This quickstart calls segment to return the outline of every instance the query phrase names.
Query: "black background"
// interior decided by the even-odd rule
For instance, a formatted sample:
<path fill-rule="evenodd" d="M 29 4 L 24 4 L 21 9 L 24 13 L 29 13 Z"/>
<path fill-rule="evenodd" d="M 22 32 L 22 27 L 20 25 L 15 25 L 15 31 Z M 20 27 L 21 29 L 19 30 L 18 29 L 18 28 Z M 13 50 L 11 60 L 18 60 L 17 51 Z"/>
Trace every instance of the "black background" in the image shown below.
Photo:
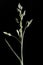
<path fill-rule="evenodd" d="M 19 65 L 20 64 L 17 58 L 16 57 L 11 51 L 7 45 L 4 39 L 6 38 L 12 46 L 14 49 L 18 54 L 20 57 L 20 46 L 18 42 L 16 41 L 17 40 L 11 37 L 9 37 L 3 34 L 3 31 L 5 31 L 9 32 L 13 35 L 17 36 L 16 30 L 18 25 L 17 24 L 15 20 L 15 19 L 17 16 L 17 10 L 16 9 L 19 2 L 21 3 L 21 4 L 24 8 L 25 11 L 26 9 L 26 16 L 24 17 L 23 26 L 27 20 L 29 20 L 33 19 L 33 21 L 29 28 L 27 29 L 25 34 L 24 41 L 24 65 L 33 65 L 38 64 L 38 65 L 42 63 L 41 56 L 42 58 L 41 54 L 42 56 L 42 41 L 41 37 L 42 39 L 41 35 L 43 35 L 41 33 L 42 31 L 40 18 L 41 16 L 41 8 L 42 6 L 41 1 L 33 0 L 19 0 L 21 1 L 17 0 L 11 0 L 13 1 L 7 0 L 1 0 L 0 3 L 0 65 L 4 65 L 2 64 L 6 65 L 10 64 L 8 65 Z"/>

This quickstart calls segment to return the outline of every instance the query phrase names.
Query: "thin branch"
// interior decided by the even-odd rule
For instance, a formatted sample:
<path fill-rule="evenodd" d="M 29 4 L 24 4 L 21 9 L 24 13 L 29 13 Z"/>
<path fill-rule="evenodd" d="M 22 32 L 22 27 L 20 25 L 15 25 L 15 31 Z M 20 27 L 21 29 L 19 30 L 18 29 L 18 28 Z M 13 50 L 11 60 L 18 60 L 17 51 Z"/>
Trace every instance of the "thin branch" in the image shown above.
<path fill-rule="evenodd" d="M 32 23 L 33 19 L 31 19 L 29 23 L 27 20 L 26 25 L 28 23 L 27 27 L 25 24 L 25 28 L 23 32 L 23 37 L 24 39 L 24 35 L 26 30 L 30 25 Z"/>
<path fill-rule="evenodd" d="M 7 40 L 5 38 L 5 41 L 11 50 L 13 52 L 20 62 L 21 62 L 21 59 L 20 58 L 13 49 Z"/>
<path fill-rule="evenodd" d="M 21 43 L 18 38 L 12 35 L 12 37 L 14 37 L 21 45 Z"/>
<path fill-rule="evenodd" d="M 3 32 L 4 34 L 9 36 L 14 37 L 20 44 L 20 42 L 17 37 L 12 35 L 12 34 L 7 32 Z"/>

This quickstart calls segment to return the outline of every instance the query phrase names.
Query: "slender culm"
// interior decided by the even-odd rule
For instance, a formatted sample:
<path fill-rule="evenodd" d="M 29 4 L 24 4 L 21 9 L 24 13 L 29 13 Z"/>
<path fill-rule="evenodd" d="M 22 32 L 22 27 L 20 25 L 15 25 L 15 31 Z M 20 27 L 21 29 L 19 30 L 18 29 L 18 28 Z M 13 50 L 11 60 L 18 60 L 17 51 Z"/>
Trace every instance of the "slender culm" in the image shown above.
<path fill-rule="evenodd" d="M 30 25 L 32 23 L 33 19 L 31 19 L 31 20 L 26 22 L 26 25 L 23 32 L 23 24 L 22 26 L 23 19 L 24 15 L 25 17 L 26 11 L 24 10 L 22 14 L 22 11 L 23 7 L 22 7 L 20 3 L 19 2 L 17 10 L 19 14 L 20 20 L 20 24 L 18 18 L 16 18 L 16 24 L 17 22 L 20 28 L 18 29 L 20 30 L 16 29 L 17 35 L 18 33 L 19 38 L 18 38 L 15 36 L 14 36 L 10 33 L 4 31 L 3 34 L 10 36 L 14 38 L 18 41 L 19 41 L 19 42 L 21 46 L 21 53 L 20 51 L 21 55 L 21 59 L 16 52 L 14 51 L 16 50 L 13 50 L 12 46 L 11 46 L 6 38 L 5 37 L 5 41 L 11 50 L 15 55 L 20 62 L 20 65 L 24 65 L 23 58 L 23 42 L 25 33 L 27 29 Z"/>

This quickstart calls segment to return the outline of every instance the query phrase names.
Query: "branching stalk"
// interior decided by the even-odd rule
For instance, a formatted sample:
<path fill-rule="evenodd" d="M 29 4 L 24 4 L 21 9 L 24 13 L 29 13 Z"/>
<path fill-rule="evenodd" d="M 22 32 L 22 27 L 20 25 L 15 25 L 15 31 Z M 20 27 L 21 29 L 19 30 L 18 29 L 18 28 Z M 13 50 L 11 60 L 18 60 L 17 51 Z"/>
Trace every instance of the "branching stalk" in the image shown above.
<path fill-rule="evenodd" d="M 6 39 L 5 40 L 5 41 L 11 50 L 13 52 L 20 62 L 20 65 L 24 65 L 23 58 L 23 45 L 24 35 L 27 28 L 29 27 L 33 20 L 31 18 L 31 20 L 26 22 L 26 25 L 24 30 L 23 32 L 23 27 L 22 22 L 24 15 L 25 17 L 25 12 L 26 12 L 25 10 L 22 14 L 22 10 L 23 8 L 20 4 L 19 2 L 17 10 L 19 13 L 20 21 L 20 25 L 19 22 L 18 18 L 16 18 L 16 22 L 19 24 L 20 28 L 19 30 L 17 29 L 16 31 L 20 39 L 19 39 L 16 37 L 10 34 L 11 33 L 3 32 L 3 33 L 9 36 L 11 36 L 17 39 L 21 45 L 21 58 L 19 57 L 13 49 L 11 45 L 10 45 Z"/>

